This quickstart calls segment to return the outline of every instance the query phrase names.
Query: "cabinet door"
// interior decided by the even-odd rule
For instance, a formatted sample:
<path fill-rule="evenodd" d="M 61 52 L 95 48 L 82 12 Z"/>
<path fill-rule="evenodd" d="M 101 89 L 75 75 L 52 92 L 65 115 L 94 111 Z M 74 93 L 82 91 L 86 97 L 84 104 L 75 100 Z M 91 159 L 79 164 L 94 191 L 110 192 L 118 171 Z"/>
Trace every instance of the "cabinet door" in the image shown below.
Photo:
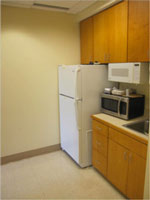
<path fill-rule="evenodd" d="M 144 183 L 145 178 L 146 160 L 145 160 L 139 156 L 134 153 L 130 153 L 129 156 L 129 166 L 128 173 L 127 190 L 127 196 L 131 199 L 143 199 Z"/>
<path fill-rule="evenodd" d="M 93 61 L 93 18 L 91 17 L 85 20 L 80 22 L 80 40 L 81 56 L 81 64 L 89 64 L 90 61 Z"/>
<path fill-rule="evenodd" d="M 127 62 L 127 30 L 128 12 L 128 2 L 126 1 L 124 1 L 109 9 L 109 31 L 108 29 L 109 35 L 109 61 L 110 63 L 121 62 Z"/>
<path fill-rule="evenodd" d="M 149 35 L 149 2 L 148 0 L 138 1 L 133 0 L 129 0 L 129 16 L 128 35 L 128 61 L 131 62 L 141 62 L 148 61 L 149 59 Z"/>
<path fill-rule="evenodd" d="M 108 24 L 108 20 L 109 10 L 106 10 L 98 14 L 93 17 L 94 23 L 94 61 L 98 61 L 102 63 L 108 63 L 109 48 L 109 43 L 108 39 L 109 37 Z"/>
<path fill-rule="evenodd" d="M 107 176 L 108 174 L 108 178 L 122 193 L 126 194 L 126 185 L 127 181 L 128 165 L 128 155 L 129 153 L 127 149 L 116 143 L 111 140 L 109 140 L 108 157 L 108 171 Z"/>
<path fill-rule="evenodd" d="M 124 1 L 120 3 L 98 14 L 94 16 L 93 21 L 94 19 L 94 60 L 102 63 L 121 62 L 126 62 L 127 60 L 127 33 L 128 5 L 128 1 Z"/>

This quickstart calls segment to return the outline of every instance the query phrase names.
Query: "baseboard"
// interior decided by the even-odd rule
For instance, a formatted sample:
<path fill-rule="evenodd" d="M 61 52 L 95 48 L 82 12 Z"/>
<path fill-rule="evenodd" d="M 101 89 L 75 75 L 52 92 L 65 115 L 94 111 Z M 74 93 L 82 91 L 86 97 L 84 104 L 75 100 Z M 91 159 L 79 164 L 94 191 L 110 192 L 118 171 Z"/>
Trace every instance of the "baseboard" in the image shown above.
<path fill-rule="evenodd" d="M 27 158 L 35 156 L 44 154 L 56 151 L 61 149 L 60 146 L 60 144 L 58 144 L 50 146 L 37 149 L 28 151 L 15 154 L 7 156 L 1 157 L 1 165 L 11 162 L 16 161 Z"/>

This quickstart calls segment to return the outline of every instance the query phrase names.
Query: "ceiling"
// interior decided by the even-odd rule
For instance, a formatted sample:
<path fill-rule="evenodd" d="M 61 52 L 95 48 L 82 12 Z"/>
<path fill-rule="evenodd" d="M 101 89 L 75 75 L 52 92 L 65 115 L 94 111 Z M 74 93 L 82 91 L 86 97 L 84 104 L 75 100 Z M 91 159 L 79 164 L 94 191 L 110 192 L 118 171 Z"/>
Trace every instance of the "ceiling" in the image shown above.
<path fill-rule="evenodd" d="M 2 5 L 14 6 L 17 7 L 34 8 L 55 11 L 70 13 L 74 14 L 78 13 L 91 5 L 97 1 L 100 1 L 98 0 L 65 0 L 67 1 L 61 0 L 54 0 L 56 1 L 48 0 L 16 0 L 2 0 Z"/>

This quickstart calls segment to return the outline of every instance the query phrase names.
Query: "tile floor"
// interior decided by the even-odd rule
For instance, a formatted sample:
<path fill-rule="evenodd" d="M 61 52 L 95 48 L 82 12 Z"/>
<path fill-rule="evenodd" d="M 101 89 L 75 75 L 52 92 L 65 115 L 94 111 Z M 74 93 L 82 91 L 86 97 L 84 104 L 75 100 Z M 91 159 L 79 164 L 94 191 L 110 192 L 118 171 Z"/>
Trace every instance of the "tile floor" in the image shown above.
<path fill-rule="evenodd" d="M 2 166 L 2 199 L 126 199 L 110 184 L 94 169 L 90 167 L 83 169 L 79 168 L 63 151 L 58 151 L 51 153 L 47 154 L 26 159 L 19 161 L 6 164 Z"/>

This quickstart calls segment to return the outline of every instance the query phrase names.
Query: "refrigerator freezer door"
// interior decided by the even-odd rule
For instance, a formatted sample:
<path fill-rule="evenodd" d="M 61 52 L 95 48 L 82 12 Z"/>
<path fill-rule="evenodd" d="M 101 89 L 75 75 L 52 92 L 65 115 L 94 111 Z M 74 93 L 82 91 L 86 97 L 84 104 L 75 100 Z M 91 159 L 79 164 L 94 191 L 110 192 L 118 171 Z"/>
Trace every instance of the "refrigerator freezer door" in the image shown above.
<path fill-rule="evenodd" d="M 60 129 L 61 141 L 61 145 L 62 149 L 66 151 L 78 164 L 80 160 L 79 149 L 79 136 L 81 125 L 80 110 L 80 102 L 74 100 L 74 99 L 59 95 L 60 113 Z"/>
<path fill-rule="evenodd" d="M 63 95 L 77 99 L 81 99 L 81 74 L 80 67 L 76 65 L 74 66 L 69 66 L 61 65 L 63 66 L 59 66 L 59 94 L 63 94 Z"/>

